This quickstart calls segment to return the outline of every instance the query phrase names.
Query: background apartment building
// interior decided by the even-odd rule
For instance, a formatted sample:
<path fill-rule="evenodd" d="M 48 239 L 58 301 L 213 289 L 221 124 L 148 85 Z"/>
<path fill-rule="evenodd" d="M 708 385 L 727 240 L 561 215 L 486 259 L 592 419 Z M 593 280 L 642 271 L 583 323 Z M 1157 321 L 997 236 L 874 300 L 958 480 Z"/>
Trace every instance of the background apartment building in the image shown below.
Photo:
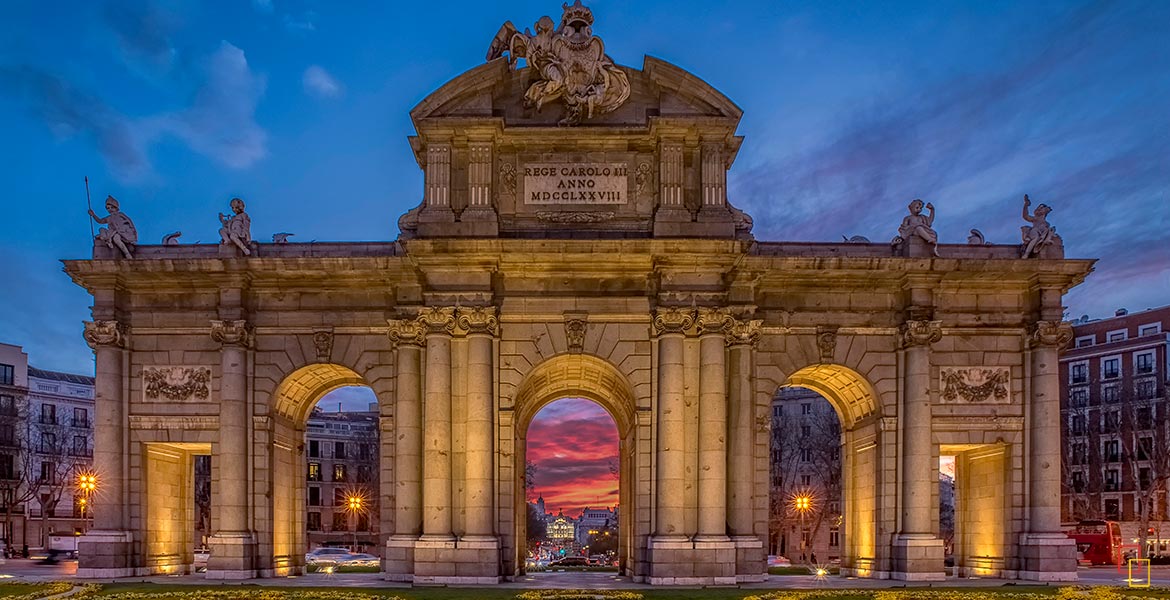
<path fill-rule="evenodd" d="M 355 541 L 361 550 L 380 554 L 381 539 L 378 531 L 379 455 L 378 408 L 376 403 L 371 403 L 365 412 L 326 412 L 317 407 L 311 415 L 306 426 L 305 450 L 307 474 L 307 530 L 310 548 L 322 546 L 353 546 Z M 360 509 L 351 509 L 351 497 L 361 498 Z"/>
<path fill-rule="evenodd" d="M 1135 544 L 1144 529 L 1153 531 L 1152 538 L 1170 538 L 1166 491 L 1170 473 L 1170 445 L 1167 395 L 1168 351 L 1170 340 L 1170 306 L 1131 313 L 1121 309 L 1111 318 L 1090 321 L 1086 316 L 1074 322 L 1074 340 L 1061 357 L 1062 413 L 1065 438 L 1063 464 L 1063 518 L 1069 525 L 1083 519 L 1105 519 L 1121 521 L 1124 543 Z M 1166 554 L 1165 542 L 1159 540 L 1151 551 Z"/>
<path fill-rule="evenodd" d="M 94 379 L 90 376 L 44 370 L 29 366 L 27 356 L 19 346 L 0 344 L 0 536 L 18 550 L 27 545 L 32 548 L 44 548 L 51 533 L 70 534 L 83 532 L 90 516 L 87 494 L 78 487 L 78 474 L 89 472 L 92 464 L 93 436 Z"/>

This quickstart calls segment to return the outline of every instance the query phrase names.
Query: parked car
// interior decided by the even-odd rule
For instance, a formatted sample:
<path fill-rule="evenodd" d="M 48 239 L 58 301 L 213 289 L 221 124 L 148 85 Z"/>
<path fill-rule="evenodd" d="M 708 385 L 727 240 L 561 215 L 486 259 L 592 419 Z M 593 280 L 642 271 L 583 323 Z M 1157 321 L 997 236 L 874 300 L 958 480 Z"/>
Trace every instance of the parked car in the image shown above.
<path fill-rule="evenodd" d="M 337 557 L 336 560 L 337 565 L 342 566 L 365 567 L 380 567 L 381 562 L 380 558 L 374 555 L 363 553 L 349 554 Z"/>
<path fill-rule="evenodd" d="M 313 550 L 305 554 L 305 561 L 307 565 L 326 565 L 338 563 L 341 558 L 349 556 L 351 554 L 346 548 L 322 547 Z"/>
<path fill-rule="evenodd" d="M 775 555 L 768 556 L 767 565 L 769 567 L 788 567 L 792 566 L 791 561 L 787 558 L 783 556 Z"/>
<path fill-rule="evenodd" d="M 572 556 L 549 562 L 549 567 L 566 567 L 589 566 L 589 560 L 584 556 Z"/>

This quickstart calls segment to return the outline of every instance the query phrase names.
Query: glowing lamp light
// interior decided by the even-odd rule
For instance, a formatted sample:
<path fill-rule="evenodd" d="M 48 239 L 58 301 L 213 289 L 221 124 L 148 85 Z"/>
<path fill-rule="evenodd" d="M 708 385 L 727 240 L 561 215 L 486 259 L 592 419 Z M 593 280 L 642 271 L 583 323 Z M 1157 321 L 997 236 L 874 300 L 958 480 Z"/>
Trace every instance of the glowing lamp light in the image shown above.
<path fill-rule="evenodd" d="M 811 509 L 812 500 L 811 497 L 804 495 L 793 497 L 794 508 L 799 511 L 807 511 Z"/>
<path fill-rule="evenodd" d="M 83 472 L 78 475 L 78 488 L 82 493 L 87 495 L 95 492 L 98 485 L 97 475 L 93 473 Z"/>

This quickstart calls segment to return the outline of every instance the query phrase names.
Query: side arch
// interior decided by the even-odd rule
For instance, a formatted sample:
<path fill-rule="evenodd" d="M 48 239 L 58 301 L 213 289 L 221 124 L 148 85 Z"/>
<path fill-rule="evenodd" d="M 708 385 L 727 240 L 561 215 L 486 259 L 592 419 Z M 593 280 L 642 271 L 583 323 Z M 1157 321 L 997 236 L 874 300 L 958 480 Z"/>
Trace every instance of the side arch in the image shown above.
<path fill-rule="evenodd" d="M 859 422 L 877 413 L 879 404 L 876 390 L 862 375 L 843 365 L 822 363 L 806 366 L 789 375 L 782 387 L 801 387 L 815 391 L 827 399 L 837 411 L 843 430 L 850 430 Z"/>

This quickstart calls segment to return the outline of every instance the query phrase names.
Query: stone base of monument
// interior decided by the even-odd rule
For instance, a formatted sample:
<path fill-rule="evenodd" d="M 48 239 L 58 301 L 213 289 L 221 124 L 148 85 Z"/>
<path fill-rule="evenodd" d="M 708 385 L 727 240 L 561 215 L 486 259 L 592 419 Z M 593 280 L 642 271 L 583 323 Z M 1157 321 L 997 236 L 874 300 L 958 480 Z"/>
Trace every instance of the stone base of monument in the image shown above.
<path fill-rule="evenodd" d="M 930 534 L 904 534 L 895 538 L 892 549 L 892 567 L 891 578 L 908 581 L 942 581 L 946 579 L 944 560 L 944 546 L 942 541 Z"/>
<path fill-rule="evenodd" d="M 223 532 L 212 535 L 207 542 L 211 551 L 204 578 L 211 580 L 234 580 L 249 579 L 257 577 L 258 573 L 255 567 L 257 560 L 257 545 L 254 535 L 249 532 Z"/>
<path fill-rule="evenodd" d="M 766 563 L 766 555 L 763 541 L 753 536 L 746 537 L 732 537 L 736 554 L 735 565 L 736 581 L 740 583 L 761 582 L 767 580 Z"/>
<path fill-rule="evenodd" d="M 427 539 L 425 535 L 414 544 L 414 569 L 411 581 L 417 585 L 483 585 L 498 584 L 501 580 L 499 573 L 499 539 L 490 536 L 476 537 L 468 536 L 458 540 L 450 539 Z"/>
<path fill-rule="evenodd" d="M 733 585 L 737 584 L 736 571 L 736 545 L 731 539 L 708 540 L 698 539 L 693 541 L 684 537 L 658 537 L 650 539 L 648 553 L 650 565 L 647 582 L 653 585 Z"/>
<path fill-rule="evenodd" d="M 392 536 L 387 540 L 383 563 L 384 578 L 389 581 L 406 582 L 413 582 L 414 566 L 414 549 L 417 542 L 417 537 L 411 536 Z"/>
<path fill-rule="evenodd" d="M 1019 554 L 1021 567 L 1017 574 L 1017 578 L 1025 580 L 1053 582 L 1060 581 L 1074 581 L 1078 580 L 1075 541 L 1060 532 L 1051 533 L 1028 533 L 1022 534 L 1019 546 Z"/>
<path fill-rule="evenodd" d="M 86 579 L 91 578 L 114 578 L 141 575 L 140 570 L 133 565 L 133 538 L 131 532 L 118 531 L 91 530 L 78 540 L 78 566 L 75 577 Z"/>

